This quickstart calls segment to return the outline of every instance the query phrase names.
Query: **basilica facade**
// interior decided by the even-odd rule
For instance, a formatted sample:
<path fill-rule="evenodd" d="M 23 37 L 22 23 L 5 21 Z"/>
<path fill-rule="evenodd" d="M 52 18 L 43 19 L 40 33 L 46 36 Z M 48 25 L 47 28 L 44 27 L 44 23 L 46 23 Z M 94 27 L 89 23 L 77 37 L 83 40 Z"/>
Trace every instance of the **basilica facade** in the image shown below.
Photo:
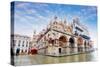
<path fill-rule="evenodd" d="M 81 24 L 78 17 L 74 18 L 71 23 L 70 21 L 69 23 L 66 19 L 60 20 L 58 18 L 58 17 L 54 17 L 54 19 L 50 21 L 50 23 L 46 26 L 48 27 L 41 32 L 43 33 L 40 33 L 36 42 L 36 47 L 38 50 L 38 54 L 46 55 L 55 56 L 61 56 L 75 54 L 87 52 L 91 50 L 92 49 L 92 45 L 91 42 L 92 42 L 89 35 L 89 31 L 88 31 L 87 27 Z"/>

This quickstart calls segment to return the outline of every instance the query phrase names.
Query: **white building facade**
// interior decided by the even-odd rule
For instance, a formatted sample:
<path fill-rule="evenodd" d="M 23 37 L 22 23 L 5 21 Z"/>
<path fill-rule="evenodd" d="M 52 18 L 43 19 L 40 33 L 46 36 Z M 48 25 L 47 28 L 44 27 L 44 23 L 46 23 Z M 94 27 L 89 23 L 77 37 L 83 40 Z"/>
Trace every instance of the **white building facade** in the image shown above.
<path fill-rule="evenodd" d="M 15 55 L 23 55 L 28 54 L 30 45 L 30 37 L 16 34 L 12 35 L 11 36 L 11 47 L 12 51 L 14 54 Z"/>

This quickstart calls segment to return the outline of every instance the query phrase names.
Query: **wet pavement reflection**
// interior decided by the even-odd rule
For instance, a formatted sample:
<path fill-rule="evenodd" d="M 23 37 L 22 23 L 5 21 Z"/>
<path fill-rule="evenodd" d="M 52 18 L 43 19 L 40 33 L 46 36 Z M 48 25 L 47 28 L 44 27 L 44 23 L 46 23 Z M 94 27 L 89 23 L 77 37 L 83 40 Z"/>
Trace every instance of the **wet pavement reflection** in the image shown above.
<path fill-rule="evenodd" d="M 41 64 L 49 64 L 60 63 L 64 63 L 75 62 L 79 62 L 92 61 L 97 61 L 97 51 L 94 51 L 94 52 L 83 54 L 74 55 L 70 56 L 56 57 L 47 56 L 41 55 L 25 55 L 15 56 L 15 61 L 14 61 L 16 66 L 23 65 L 28 65 Z"/>

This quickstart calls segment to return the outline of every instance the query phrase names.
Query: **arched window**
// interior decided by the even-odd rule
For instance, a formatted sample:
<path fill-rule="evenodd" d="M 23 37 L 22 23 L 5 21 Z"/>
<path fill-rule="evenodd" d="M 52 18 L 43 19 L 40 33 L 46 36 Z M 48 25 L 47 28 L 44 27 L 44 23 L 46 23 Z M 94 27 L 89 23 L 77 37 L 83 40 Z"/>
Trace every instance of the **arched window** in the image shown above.
<path fill-rule="evenodd" d="M 16 40 L 13 40 L 13 46 L 16 46 Z"/>
<path fill-rule="evenodd" d="M 67 26 L 67 32 L 72 33 L 72 27 L 71 26 Z"/>
<path fill-rule="evenodd" d="M 24 42 L 26 41 L 23 41 L 22 45 L 24 48 Z"/>
<path fill-rule="evenodd" d="M 21 42 L 19 39 L 18 46 L 20 46 Z"/>
<path fill-rule="evenodd" d="M 26 47 L 28 47 L 28 40 L 26 43 Z"/>

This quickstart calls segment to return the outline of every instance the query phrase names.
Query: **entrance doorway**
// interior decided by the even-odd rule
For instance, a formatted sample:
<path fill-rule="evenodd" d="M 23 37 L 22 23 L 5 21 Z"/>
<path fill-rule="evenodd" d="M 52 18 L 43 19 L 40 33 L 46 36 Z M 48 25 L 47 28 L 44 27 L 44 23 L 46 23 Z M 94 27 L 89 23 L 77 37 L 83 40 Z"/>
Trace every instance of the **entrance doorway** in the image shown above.
<path fill-rule="evenodd" d="M 75 46 L 74 48 L 74 46 L 75 42 L 73 37 L 72 36 L 69 40 L 69 44 L 70 48 L 69 46 L 70 50 L 70 53 L 73 53 L 74 51 Z"/>
<path fill-rule="evenodd" d="M 61 48 L 59 48 L 59 53 L 61 53 Z"/>
<path fill-rule="evenodd" d="M 19 55 L 20 51 L 19 47 L 16 51 L 16 55 Z"/>
<path fill-rule="evenodd" d="M 74 38 L 72 36 L 69 40 L 70 46 L 72 48 L 74 48 Z"/>

